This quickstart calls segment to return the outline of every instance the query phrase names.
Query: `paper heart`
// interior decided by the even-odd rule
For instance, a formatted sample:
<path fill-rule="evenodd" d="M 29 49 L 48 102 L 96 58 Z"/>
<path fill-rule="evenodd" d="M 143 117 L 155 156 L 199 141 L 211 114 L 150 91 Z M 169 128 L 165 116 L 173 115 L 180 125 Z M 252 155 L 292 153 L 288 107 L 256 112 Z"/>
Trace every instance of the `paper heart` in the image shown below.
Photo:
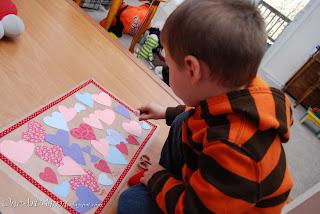
<path fill-rule="evenodd" d="M 70 185 L 68 181 L 65 181 L 59 185 L 55 186 L 53 189 L 53 191 L 56 195 L 64 197 L 67 197 L 70 191 Z"/>
<path fill-rule="evenodd" d="M 86 173 L 84 175 L 78 176 L 77 176 L 73 178 L 69 181 L 70 184 L 72 189 L 75 190 L 80 186 L 85 186 L 89 188 L 94 192 L 98 192 L 99 190 L 99 186 L 96 178 L 93 173 L 94 172 L 88 171 L 90 170 L 85 170 Z"/>
<path fill-rule="evenodd" d="M 109 144 L 108 144 L 106 139 L 100 139 L 99 141 L 93 140 L 91 141 L 91 145 L 101 154 L 104 156 L 108 153 Z"/>
<path fill-rule="evenodd" d="M 87 145 L 87 146 L 81 148 L 82 151 L 86 153 L 91 154 L 91 147 Z"/>
<path fill-rule="evenodd" d="M 129 121 L 131 122 L 126 122 L 122 123 L 122 126 L 124 130 L 128 132 L 128 133 L 139 137 L 141 135 L 142 131 L 141 127 L 139 123 L 135 121 Z"/>
<path fill-rule="evenodd" d="M 95 163 L 99 161 L 100 159 L 98 156 L 94 155 L 91 154 L 90 157 L 90 161 L 93 163 Z"/>
<path fill-rule="evenodd" d="M 121 144 L 116 145 L 116 146 L 119 150 L 121 153 L 128 155 L 128 149 L 125 143 L 123 142 L 119 143 Z"/>
<path fill-rule="evenodd" d="M 33 143 L 30 143 L 22 140 L 17 142 L 9 140 L 4 140 L 0 145 L 0 151 L 2 154 L 8 158 L 20 163 L 25 163 L 30 159 L 33 154 L 35 146 Z"/>
<path fill-rule="evenodd" d="M 22 139 L 28 142 L 37 143 L 43 143 L 44 141 L 45 131 L 43 127 L 40 123 L 34 121 L 30 121 L 28 124 L 27 129 L 26 131 L 22 133 Z"/>
<path fill-rule="evenodd" d="M 75 110 L 77 110 L 75 111 L 79 113 L 80 112 L 85 110 L 87 108 L 85 106 L 79 103 L 76 103 L 74 107 Z"/>
<path fill-rule="evenodd" d="M 80 145 L 79 145 L 75 143 L 74 143 L 69 146 L 71 147 L 65 147 L 63 150 L 64 155 L 67 156 L 71 157 L 71 158 L 79 164 L 84 165 L 86 164 L 85 159 L 84 159 Z"/>
<path fill-rule="evenodd" d="M 93 97 L 94 101 L 95 101 L 103 105 L 107 106 L 111 106 L 111 99 L 109 95 L 103 92 L 98 93 L 100 94 L 94 94 Z"/>
<path fill-rule="evenodd" d="M 89 188 L 82 186 L 77 188 L 76 193 L 78 200 L 74 203 L 73 207 L 77 212 L 82 213 L 86 212 L 98 206 L 101 202 L 97 197 Z"/>
<path fill-rule="evenodd" d="M 130 114 L 128 110 L 128 109 L 121 105 L 117 105 L 119 106 L 114 107 L 114 111 L 126 118 L 130 120 L 131 119 Z"/>
<path fill-rule="evenodd" d="M 98 180 L 99 184 L 107 186 L 109 186 L 113 184 L 113 180 L 110 178 L 109 177 L 107 174 L 103 173 L 102 173 L 98 176 Z"/>
<path fill-rule="evenodd" d="M 45 161 L 53 164 L 56 166 L 60 166 L 62 165 L 63 151 L 61 147 L 55 145 L 51 148 L 49 148 L 46 146 L 37 146 L 35 149 L 35 154 L 41 159 Z"/>
<path fill-rule="evenodd" d="M 129 135 L 126 139 L 129 144 L 136 145 L 140 145 L 136 138 L 132 135 Z"/>
<path fill-rule="evenodd" d="M 82 94 L 80 93 L 76 93 L 75 96 L 77 100 L 78 100 L 89 107 L 91 107 L 92 109 L 94 102 L 93 104 L 93 99 L 91 94 L 87 92 L 86 92 Z"/>
<path fill-rule="evenodd" d="M 75 128 L 70 131 L 72 132 L 70 132 L 72 136 L 78 139 L 91 140 L 96 140 L 96 137 L 93 131 L 92 127 L 85 123 L 81 123 L 79 127 L 80 128 Z"/>
<path fill-rule="evenodd" d="M 58 108 L 58 110 L 59 110 L 66 121 L 67 122 L 71 121 L 76 115 L 77 112 L 76 111 L 74 108 L 68 108 L 62 105 L 61 104 Z"/>
<path fill-rule="evenodd" d="M 103 111 L 99 110 L 96 110 L 94 113 L 98 118 L 99 119 L 108 125 L 110 125 L 114 122 L 115 118 L 115 114 L 114 111 L 110 110 L 111 109 L 107 109 Z"/>
<path fill-rule="evenodd" d="M 63 163 L 63 165 L 59 166 L 58 170 L 59 174 L 64 175 L 82 175 L 87 173 L 82 169 L 80 165 L 76 163 L 73 159 L 67 156 L 65 156 L 62 161 Z"/>
<path fill-rule="evenodd" d="M 143 121 L 141 125 L 142 128 L 146 130 L 150 130 L 152 128 L 151 125 L 150 126 L 147 122 Z"/>
<path fill-rule="evenodd" d="M 69 143 L 69 135 L 67 131 L 63 130 L 59 130 L 55 133 L 57 134 L 46 134 L 45 137 L 45 141 L 53 145 L 55 145 L 59 146 L 63 148 L 68 147 Z"/>
<path fill-rule="evenodd" d="M 103 172 L 107 173 L 111 173 L 110 169 L 106 161 L 102 160 L 99 161 L 99 162 L 94 165 L 96 169 L 97 169 Z"/>
<path fill-rule="evenodd" d="M 116 145 L 122 142 L 127 143 L 127 142 L 122 135 L 113 129 L 107 129 L 106 138 L 107 136 L 107 142 L 111 145 Z"/>
<path fill-rule="evenodd" d="M 105 156 L 105 160 L 108 162 L 112 164 L 128 164 L 127 160 L 126 160 L 122 154 L 116 147 L 112 146 L 110 146 L 109 149 L 108 155 Z"/>
<path fill-rule="evenodd" d="M 90 114 L 89 117 L 84 117 L 83 120 L 85 123 L 89 125 L 98 129 L 103 129 L 103 127 L 100 121 L 99 120 L 98 116 L 94 114 Z"/>
<path fill-rule="evenodd" d="M 50 167 L 46 167 L 44 170 L 44 172 L 41 172 L 39 175 L 40 179 L 42 179 L 44 181 L 55 184 L 59 184 L 58 183 L 57 177 L 54 171 Z"/>
<path fill-rule="evenodd" d="M 69 130 L 68 126 L 64 118 L 60 112 L 55 111 L 55 112 L 52 113 L 52 116 L 46 116 L 43 120 L 45 124 L 54 128 L 61 129 L 66 131 L 70 131 Z"/>

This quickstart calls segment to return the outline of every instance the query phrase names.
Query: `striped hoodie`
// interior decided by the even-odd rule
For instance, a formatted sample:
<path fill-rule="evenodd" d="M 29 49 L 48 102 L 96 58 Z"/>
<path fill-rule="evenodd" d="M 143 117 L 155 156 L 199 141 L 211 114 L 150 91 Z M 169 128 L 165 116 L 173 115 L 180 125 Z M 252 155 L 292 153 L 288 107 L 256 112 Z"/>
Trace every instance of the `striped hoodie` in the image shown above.
<path fill-rule="evenodd" d="M 289 99 L 280 90 L 268 87 L 268 85 L 257 76 L 250 84 L 248 88 L 242 90 L 230 92 L 224 95 L 210 98 L 200 102 L 199 106 L 189 110 L 190 114 L 183 122 L 182 133 L 182 145 L 184 160 L 182 171 L 182 180 L 178 180 L 166 170 L 155 173 L 148 182 L 147 189 L 153 198 L 164 213 L 255 213 L 280 213 L 287 199 L 293 183 L 286 161 L 284 150 L 282 144 L 289 140 L 290 128 L 293 122 Z M 185 110 L 182 105 L 175 108 L 168 108 L 166 114 L 166 121 L 169 126 L 176 116 Z"/>

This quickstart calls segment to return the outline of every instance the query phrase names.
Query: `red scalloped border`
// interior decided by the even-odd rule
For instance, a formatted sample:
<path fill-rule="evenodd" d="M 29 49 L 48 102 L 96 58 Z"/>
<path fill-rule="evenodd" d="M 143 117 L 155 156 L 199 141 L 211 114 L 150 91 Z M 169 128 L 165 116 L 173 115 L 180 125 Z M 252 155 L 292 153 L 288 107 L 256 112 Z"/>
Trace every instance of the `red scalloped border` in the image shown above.
<path fill-rule="evenodd" d="M 54 101 L 50 103 L 34 113 L 27 117 L 10 127 L 0 133 L 0 139 L 21 126 L 44 112 L 72 95 L 83 88 L 90 84 L 94 84 L 98 88 L 109 95 L 112 98 L 125 107 L 130 111 L 134 113 L 134 110 L 121 101 L 103 88 L 97 83 L 91 79 Z M 127 166 L 122 173 L 105 198 L 101 203 L 94 213 L 96 214 L 100 214 L 118 188 L 121 183 L 128 172 L 133 165 L 139 155 L 146 144 L 154 133 L 157 128 L 157 126 L 147 120 L 146 122 L 153 127 L 152 128 L 148 135 L 140 146 L 137 151 L 132 158 Z M 77 213 L 77 211 L 70 206 L 47 189 L 30 176 L 2 154 L 0 152 L 0 159 L 3 161 L 17 172 L 31 183 L 48 196 L 71 213 Z"/>

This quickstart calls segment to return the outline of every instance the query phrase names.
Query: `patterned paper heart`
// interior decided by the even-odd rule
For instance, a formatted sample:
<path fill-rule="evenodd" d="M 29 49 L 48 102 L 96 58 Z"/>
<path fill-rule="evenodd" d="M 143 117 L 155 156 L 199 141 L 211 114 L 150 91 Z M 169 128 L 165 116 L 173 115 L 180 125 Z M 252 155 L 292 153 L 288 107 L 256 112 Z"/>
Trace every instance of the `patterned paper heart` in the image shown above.
<path fill-rule="evenodd" d="M 100 94 L 94 94 L 93 97 L 94 101 L 98 102 L 100 104 L 107 106 L 111 106 L 111 99 L 109 95 L 103 92 L 98 93 Z"/>
<path fill-rule="evenodd" d="M 108 153 L 109 144 L 108 144 L 106 139 L 100 139 L 99 141 L 93 140 L 91 141 L 91 145 L 101 154 L 104 156 Z"/>
<path fill-rule="evenodd" d="M 102 160 L 99 161 L 99 162 L 94 165 L 96 169 L 97 169 L 103 172 L 107 173 L 111 173 L 111 171 L 106 161 Z"/>
<path fill-rule="evenodd" d="M 53 145 L 55 145 L 59 146 L 63 148 L 68 147 L 69 143 L 69 135 L 67 131 L 61 130 L 59 130 L 55 133 L 57 134 L 47 134 L 45 137 L 45 141 Z"/>
<path fill-rule="evenodd" d="M 136 145 L 140 145 L 136 138 L 132 135 L 129 135 L 126 139 L 129 144 Z"/>
<path fill-rule="evenodd" d="M 85 186 L 89 188 L 94 192 L 98 192 L 99 190 L 99 186 L 96 178 L 94 175 L 94 173 L 89 170 L 85 170 L 86 173 L 84 175 L 78 176 L 75 177 L 69 180 L 69 182 L 71 186 L 72 189 L 75 190 L 80 186 Z"/>
<path fill-rule="evenodd" d="M 61 113 L 64 118 L 67 122 L 71 121 L 76 115 L 77 112 L 76 111 L 74 108 L 68 108 L 62 105 L 61 104 L 58 108 L 58 109 Z"/>
<path fill-rule="evenodd" d="M 78 139 L 89 140 L 96 140 L 96 137 L 94 132 L 92 128 L 92 127 L 85 123 L 81 123 L 79 127 L 80 128 L 75 128 L 70 131 L 72 132 L 70 132 L 72 136 Z"/>
<path fill-rule="evenodd" d="M 99 110 L 96 110 L 94 113 L 99 119 L 108 125 L 110 125 L 114 122 L 115 118 L 115 114 L 114 111 L 110 110 L 111 109 L 107 109 L 103 111 Z"/>
<path fill-rule="evenodd" d="M 139 123 L 135 121 L 131 121 L 129 122 L 124 122 L 122 125 L 123 129 L 127 131 L 130 134 L 134 135 L 138 137 L 141 135 L 142 131 L 142 129 Z"/>
<path fill-rule="evenodd" d="M 89 125 L 98 129 L 103 129 L 103 127 L 100 121 L 99 122 L 99 117 L 95 114 L 90 114 L 89 117 L 84 117 L 83 120 L 85 123 Z"/>
<path fill-rule="evenodd" d="M 128 155 L 128 149 L 125 143 L 123 142 L 119 143 L 121 144 L 116 145 L 116 146 L 119 150 L 121 153 Z"/>
<path fill-rule="evenodd" d="M 39 175 L 40 179 L 42 179 L 44 181 L 55 184 L 58 184 L 58 180 L 56 175 L 54 171 L 50 167 L 46 167 L 44 170 L 44 172 L 41 172 Z"/>
<path fill-rule="evenodd" d="M 35 144 L 27 142 L 22 140 L 17 142 L 9 140 L 5 140 L 1 143 L 0 144 L 0 152 L 5 156 L 8 158 L 23 164 L 27 162 L 31 157 L 33 154 L 35 146 Z"/>
<path fill-rule="evenodd" d="M 45 131 L 43 127 L 40 123 L 34 121 L 30 121 L 28 124 L 27 129 L 26 131 L 22 133 L 22 139 L 28 142 L 37 143 L 43 143 L 44 141 Z"/>
<path fill-rule="evenodd" d="M 79 164 L 78 164 L 71 158 L 67 156 L 64 156 L 62 161 L 63 163 L 63 165 L 59 166 L 58 171 L 59 174 L 62 175 L 82 175 L 86 174 L 86 173 Z"/>
<path fill-rule="evenodd" d="M 37 146 L 35 149 L 35 154 L 41 159 L 54 165 L 59 167 L 60 166 L 62 165 L 63 151 L 61 147 L 55 145 L 51 148 L 49 148 L 46 146 Z"/>

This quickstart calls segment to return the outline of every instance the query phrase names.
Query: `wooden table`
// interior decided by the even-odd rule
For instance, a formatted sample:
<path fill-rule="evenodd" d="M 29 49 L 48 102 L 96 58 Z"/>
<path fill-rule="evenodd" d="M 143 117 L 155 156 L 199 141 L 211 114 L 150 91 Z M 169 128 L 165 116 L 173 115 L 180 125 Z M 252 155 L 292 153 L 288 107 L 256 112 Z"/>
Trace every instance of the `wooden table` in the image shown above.
<path fill-rule="evenodd" d="M 6 40 L 0 40 L 0 95 L 1 99 L 0 112 L 0 130 L 1 130 L 57 97 L 86 80 L 93 78 L 99 82 L 102 86 L 133 107 L 137 107 L 152 100 L 167 106 L 176 106 L 179 101 L 165 85 L 148 70 L 124 47 L 101 27 L 95 23 L 70 0 L 14 0 L 17 6 L 20 17 L 25 21 L 26 31 L 16 41 Z M 35 200 L 33 195 L 14 182 L 5 174 L 0 171 L 0 210 L 4 213 L 53 213 L 48 207 L 28 208 L 21 208 L 3 207 L 3 200 L 11 199 L 16 201 L 25 200 L 29 198 Z M 167 135 L 168 129 L 163 121 L 156 121 L 162 127 L 159 136 L 148 150 L 148 154 L 157 158 Z M 112 209 L 107 211 L 113 213 L 117 203 L 113 203 Z"/>

